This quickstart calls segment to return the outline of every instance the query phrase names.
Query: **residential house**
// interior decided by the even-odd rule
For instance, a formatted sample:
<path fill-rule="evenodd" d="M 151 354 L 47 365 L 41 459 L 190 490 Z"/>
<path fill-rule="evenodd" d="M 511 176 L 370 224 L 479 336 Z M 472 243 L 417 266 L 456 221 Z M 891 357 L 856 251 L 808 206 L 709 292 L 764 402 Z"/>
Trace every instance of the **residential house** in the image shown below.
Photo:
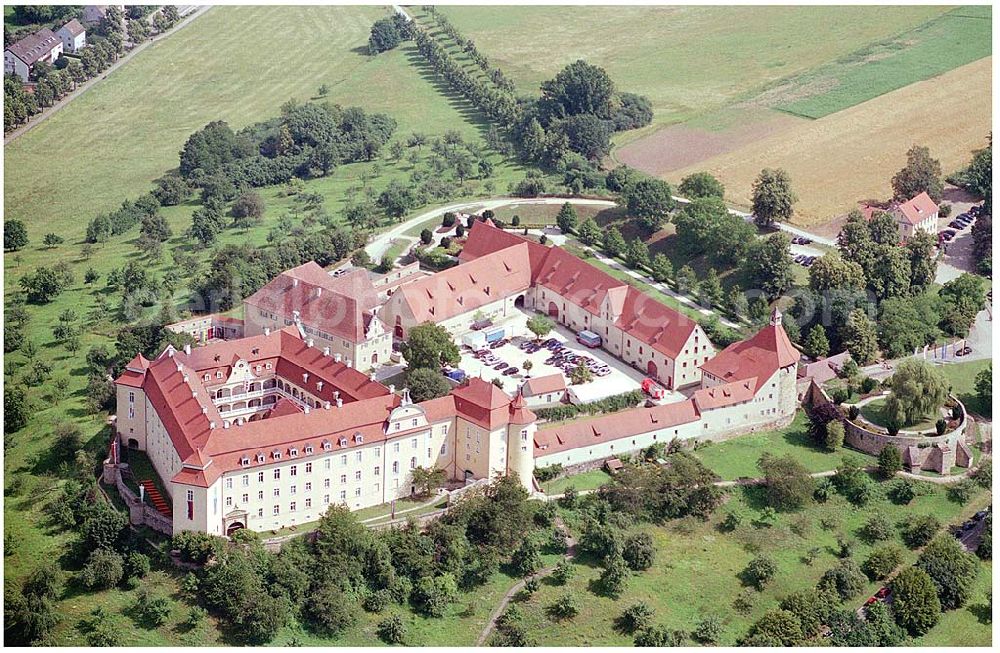
<path fill-rule="evenodd" d="M 896 220 L 899 230 L 901 240 L 905 242 L 918 231 L 923 231 L 930 234 L 936 234 L 939 214 L 939 207 L 929 196 L 925 191 L 909 200 L 893 207 L 890 212 Z"/>
<path fill-rule="evenodd" d="M 64 25 L 56 32 L 62 41 L 63 45 L 63 51 L 69 53 L 78 53 L 86 46 L 86 30 L 78 20 L 74 18 Z"/>
<path fill-rule="evenodd" d="M 51 29 L 45 28 L 33 34 L 26 37 L 7 47 L 4 53 L 5 74 L 16 74 L 24 82 L 28 82 L 32 70 L 37 63 L 42 62 L 53 63 L 63 53 L 63 41 Z"/>

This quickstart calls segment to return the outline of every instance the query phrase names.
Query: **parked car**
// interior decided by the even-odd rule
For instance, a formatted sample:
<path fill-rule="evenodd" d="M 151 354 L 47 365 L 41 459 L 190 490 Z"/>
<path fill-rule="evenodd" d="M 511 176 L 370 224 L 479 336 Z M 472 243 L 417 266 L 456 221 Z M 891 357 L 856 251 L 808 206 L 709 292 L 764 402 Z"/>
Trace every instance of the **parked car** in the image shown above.
<path fill-rule="evenodd" d="M 503 375 L 508 376 L 512 376 L 518 374 L 521 370 L 517 367 L 512 366 L 503 371 Z"/>
<path fill-rule="evenodd" d="M 956 220 L 952 220 L 947 226 L 953 229 L 960 229 L 963 227 L 962 226 L 957 219 Z"/>
<path fill-rule="evenodd" d="M 972 352 L 972 348 L 970 346 L 966 346 L 956 351 L 956 356 L 964 356 L 969 354 Z"/>
<path fill-rule="evenodd" d="M 503 361 L 501 361 L 493 365 L 493 369 L 498 370 L 503 370 L 509 367 L 509 364 Z"/>

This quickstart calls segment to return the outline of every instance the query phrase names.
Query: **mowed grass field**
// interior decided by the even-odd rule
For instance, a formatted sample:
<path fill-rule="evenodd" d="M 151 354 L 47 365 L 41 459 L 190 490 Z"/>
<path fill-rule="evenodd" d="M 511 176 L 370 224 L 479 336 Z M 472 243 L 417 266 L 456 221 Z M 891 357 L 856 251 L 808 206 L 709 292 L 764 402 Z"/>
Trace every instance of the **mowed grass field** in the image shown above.
<path fill-rule="evenodd" d="M 763 167 L 779 167 L 789 171 L 793 187 L 799 197 L 793 222 L 806 226 L 822 223 L 853 208 L 859 200 L 891 196 L 890 180 L 893 174 L 905 165 L 907 149 L 916 144 L 927 146 L 947 174 L 969 163 L 971 150 L 986 146 L 991 127 L 992 57 L 986 57 L 927 81 L 919 82 L 817 120 L 800 122 L 785 130 L 732 151 L 671 172 L 665 177 L 674 183 L 695 171 L 704 170 L 716 175 L 726 186 L 727 200 L 739 207 L 750 207 L 752 182 Z"/>
<path fill-rule="evenodd" d="M 924 80 L 990 55 L 992 51 L 992 8 L 988 6 L 970 6 L 959 8 L 888 41 L 877 43 L 791 81 L 787 93 L 802 98 L 778 104 L 780 110 L 810 118 L 819 118 L 844 109 L 915 82 Z"/>
<path fill-rule="evenodd" d="M 606 68 L 619 89 L 648 95 L 654 106 L 654 127 L 684 121 L 700 113 L 721 107 L 766 85 L 839 58 L 871 43 L 910 29 L 944 13 L 948 8 L 927 6 L 895 7 L 849 6 L 831 7 L 662 7 L 592 6 L 567 8 L 554 6 L 449 6 L 440 8 L 450 21 L 517 84 L 521 92 L 537 95 L 541 82 L 554 76 L 562 67 L 580 58 Z M 633 139 L 652 130 L 618 136 L 620 141 Z"/>
<path fill-rule="evenodd" d="M 276 115 L 288 99 L 303 101 L 316 97 L 320 84 L 329 86 L 328 101 L 391 114 L 398 122 L 400 135 L 416 130 L 435 135 L 454 128 L 471 137 L 484 128 L 465 104 L 446 95 L 424 68 L 415 68 L 409 61 L 416 56 L 411 44 L 373 58 L 365 53 L 371 22 L 388 13 L 387 7 L 359 6 L 217 6 L 174 35 L 155 44 L 27 134 L 5 147 L 5 216 L 24 220 L 35 243 L 48 231 L 58 232 L 68 240 L 81 235 L 90 218 L 150 189 L 152 180 L 177 166 L 178 153 L 189 135 L 212 120 L 227 120 L 235 129 Z"/>

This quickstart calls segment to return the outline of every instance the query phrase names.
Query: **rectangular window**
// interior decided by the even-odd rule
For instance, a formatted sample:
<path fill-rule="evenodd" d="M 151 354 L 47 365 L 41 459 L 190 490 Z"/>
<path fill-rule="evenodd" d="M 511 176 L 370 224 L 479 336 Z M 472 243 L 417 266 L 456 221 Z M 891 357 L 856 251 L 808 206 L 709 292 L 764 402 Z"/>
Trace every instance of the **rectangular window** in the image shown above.
<path fill-rule="evenodd" d="M 398 474 L 399 470 L 399 465 L 398 461 L 394 461 L 392 466 L 393 474 Z"/>
<path fill-rule="evenodd" d="M 274 488 L 273 491 L 273 496 L 275 497 L 279 497 L 280 495 L 280 488 Z"/>
<path fill-rule="evenodd" d="M 356 454 L 356 462 L 362 462 L 362 451 L 357 451 Z"/>
<path fill-rule="evenodd" d="M 324 495 L 323 500 L 324 505 L 328 505 L 330 502 L 330 495 L 326 494 L 328 495 Z"/>
<path fill-rule="evenodd" d="M 416 457 L 411 457 L 410 462 L 410 469 L 415 469 L 417 460 Z"/>
<path fill-rule="evenodd" d="M 347 478 L 346 474 L 340 476 L 340 483 L 342 484 L 346 484 L 347 480 Z"/>
<path fill-rule="evenodd" d="M 374 469 L 374 475 L 376 476 L 380 476 L 380 466 L 375 466 Z"/>
<path fill-rule="evenodd" d="M 194 495 L 192 490 L 188 490 L 186 494 L 187 498 L 187 518 L 192 521 L 194 517 Z"/>
<path fill-rule="evenodd" d="M 328 478 L 326 479 L 324 479 L 324 488 L 329 488 L 330 486 L 330 479 Z"/>
<path fill-rule="evenodd" d="M 416 449 L 418 445 L 418 443 L 417 438 L 412 438 L 411 441 L 411 447 L 412 449 Z"/>
<path fill-rule="evenodd" d="M 310 492 L 312 489 L 312 484 L 311 482 L 307 482 L 305 485 L 305 489 L 304 487 L 305 492 Z"/>
<path fill-rule="evenodd" d="M 306 509 L 310 509 L 312 506 L 311 498 L 307 498 L 306 500 L 305 498 L 305 507 Z"/>
<path fill-rule="evenodd" d="M 290 493 L 291 495 L 295 495 L 297 492 L 297 486 L 295 485 L 291 485 L 290 488 Z"/>
<path fill-rule="evenodd" d="M 242 502 L 244 505 L 248 504 L 249 500 L 249 496 L 247 493 L 243 493 L 241 498 Z"/>
<path fill-rule="evenodd" d="M 264 476 L 264 472 L 262 471 L 258 473 L 258 481 L 259 483 L 263 483 L 265 479 Z"/>
<path fill-rule="evenodd" d="M 274 505 L 273 508 L 273 515 L 277 516 L 279 514 L 280 508 L 279 510 L 279 505 Z"/>
<path fill-rule="evenodd" d="M 258 518 L 262 518 L 263 517 L 264 509 L 262 508 L 258 508 L 257 515 Z"/>
<path fill-rule="evenodd" d="M 264 496 L 264 491 L 262 490 L 258 492 L 258 500 L 263 500 Z"/>
<path fill-rule="evenodd" d="M 446 455 L 447 451 L 447 443 L 442 443 L 440 451 L 441 456 Z"/>
<path fill-rule="evenodd" d="M 294 465 L 290 467 L 290 475 L 294 477 L 295 476 L 297 475 L 297 467 L 298 466 Z"/>
<path fill-rule="evenodd" d="M 292 501 L 294 502 L 290 502 L 290 511 L 292 511 L 292 512 L 296 511 L 296 502 Z"/>
<path fill-rule="evenodd" d="M 341 456 L 341 463 L 342 465 L 346 465 L 347 463 L 347 456 L 346 454 Z"/>
<path fill-rule="evenodd" d="M 274 480 L 279 480 L 280 478 L 280 469 L 276 468 L 273 472 L 273 476 Z"/>
<path fill-rule="evenodd" d="M 380 447 L 376 447 L 374 450 L 374 454 L 376 458 L 382 457 L 381 456 L 381 449 Z"/>
<path fill-rule="evenodd" d="M 400 444 L 399 442 L 395 442 L 393 445 L 393 451 L 394 453 L 398 453 L 400 449 Z"/>
<path fill-rule="evenodd" d="M 229 477 L 225 479 L 225 485 L 226 489 L 232 489 L 233 485 L 232 479 L 233 478 Z"/>
<path fill-rule="evenodd" d="M 305 464 L 305 473 L 309 474 L 312 473 L 312 464 L 311 462 Z"/>
<path fill-rule="evenodd" d="M 331 460 L 332 459 L 328 458 L 324 460 L 324 469 L 328 470 L 331 469 Z"/>
<path fill-rule="evenodd" d="M 248 487 L 249 485 L 249 475 L 243 475 L 242 478 L 242 486 L 244 487 Z"/>
<path fill-rule="evenodd" d="M 355 495 L 356 497 L 360 497 L 361 495 L 361 488 L 359 487 L 355 489 Z"/>
<path fill-rule="evenodd" d="M 341 490 L 339 494 L 339 497 L 341 501 L 347 500 L 346 499 L 346 492 L 345 490 Z"/>
<path fill-rule="evenodd" d="M 231 507 L 232 505 L 232 498 L 231 496 L 227 496 L 225 501 L 225 505 L 228 507 Z"/>

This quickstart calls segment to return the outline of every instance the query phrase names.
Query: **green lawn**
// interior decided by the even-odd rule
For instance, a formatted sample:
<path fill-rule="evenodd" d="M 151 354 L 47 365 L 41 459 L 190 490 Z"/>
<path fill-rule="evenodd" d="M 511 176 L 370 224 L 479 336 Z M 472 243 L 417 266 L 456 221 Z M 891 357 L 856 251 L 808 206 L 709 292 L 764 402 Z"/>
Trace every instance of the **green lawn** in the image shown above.
<path fill-rule="evenodd" d="M 810 118 L 818 118 L 844 109 L 918 81 L 930 78 L 992 54 L 992 13 L 990 5 L 957 8 L 927 23 L 883 41 L 869 45 L 829 64 L 820 67 L 792 80 L 790 86 L 790 101 L 777 105 L 781 110 Z"/>
<path fill-rule="evenodd" d="M 857 509 L 837 495 L 824 504 L 813 504 L 797 513 L 781 513 L 773 527 L 759 527 L 751 524 L 760 513 L 762 491 L 757 487 L 736 491 L 726 506 L 706 522 L 690 519 L 675 521 L 663 527 L 640 526 L 651 534 L 658 553 L 651 569 L 632 576 L 622 597 L 615 600 L 596 595 L 590 587 L 602 569 L 578 560 L 576 576 L 564 587 L 543 583 L 540 591 L 520 608 L 526 613 L 525 627 L 533 644 L 543 646 L 629 646 L 633 638 L 615 630 L 614 621 L 624 608 L 637 601 L 644 601 L 655 611 L 655 623 L 690 633 L 701 618 L 713 613 L 724 619 L 725 629 L 721 645 L 734 645 L 752 623 L 788 593 L 815 585 L 821 575 L 837 562 L 834 553 L 838 535 L 858 539 L 857 531 L 874 511 L 883 512 L 893 523 L 904 522 L 919 514 L 934 514 L 945 522 L 954 522 L 989 503 L 989 494 L 980 491 L 973 502 L 963 507 L 949 501 L 943 488 L 926 484 L 926 493 L 904 508 L 885 501 L 866 509 Z M 762 592 L 756 593 L 752 611 L 745 616 L 732 609 L 732 601 L 743 590 L 738 575 L 758 550 L 774 558 L 779 567 L 775 579 Z M 939 645 L 989 644 L 990 626 L 976 621 L 962 610 L 945 616 L 943 623 L 928 634 L 926 638 Z M 580 611 L 576 618 L 556 624 L 544 614 L 544 608 L 567 591 L 577 600 Z M 722 532 L 717 526 L 729 510 L 744 514 L 744 524 L 732 532 Z M 860 563 L 873 547 L 858 540 L 854 556 Z M 880 586 L 869 582 L 864 593 L 847 604 L 855 607 Z M 821 551 L 811 566 L 802 561 L 806 552 L 815 547 Z M 980 580 L 986 584 L 990 565 L 982 565 Z M 819 523 L 822 517 L 833 521 L 834 527 L 825 530 Z M 917 554 L 907 549 L 904 562 L 913 563 Z M 976 601 L 982 603 L 982 588 Z"/>
<path fill-rule="evenodd" d="M 886 402 L 886 398 L 879 398 L 864 405 L 861 409 L 861 415 L 870 422 L 876 425 L 884 427 L 889 420 L 885 413 Z M 913 424 L 905 424 L 902 428 L 909 431 L 925 431 L 934 429 L 937 418 L 931 418 L 923 419 Z"/>
<path fill-rule="evenodd" d="M 992 406 L 987 402 L 982 402 L 975 392 L 975 381 L 977 374 L 991 365 L 991 360 L 981 360 L 965 363 L 959 363 L 943 365 L 939 368 L 952 385 L 952 391 L 966 407 L 969 412 L 989 417 L 992 413 Z"/>
<path fill-rule="evenodd" d="M 840 463 L 843 456 L 848 455 L 861 459 L 865 464 L 874 464 L 874 458 L 856 451 L 847 449 L 831 453 L 815 446 L 808 435 L 808 420 L 803 412 L 799 411 L 791 425 L 783 429 L 739 436 L 725 441 L 707 444 L 695 450 L 695 454 L 708 467 L 725 480 L 733 480 L 743 477 L 756 477 L 761 475 L 756 463 L 765 452 L 776 456 L 791 455 L 811 472 L 819 472 L 835 469 Z"/>
<path fill-rule="evenodd" d="M 886 7 L 840 6 L 814 7 L 718 6 L 678 7 L 598 6 L 574 7 L 571 13 L 557 6 L 482 7 L 452 6 L 439 8 L 451 22 L 516 83 L 521 93 L 538 94 L 539 83 L 554 76 L 562 67 L 580 58 L 606 68 L 619 89 L 647 95 L 653 103 L 655 125 L 679 122 L 752 94 L 763 86 L 803 72 L 918 25 L 945 12 L 943 7 Z M 639 134 L 629 133 L 624 138 L 633 139 Z"/>
<path fill-rule="evenodd" d="M 602 469 L 597 469 L 546 481 L 541 484 L 544 492 L 551 495 L 564 493 L 571 486 L 577 491 L 595 489 L 609 482 L 612 478 Z"/>

